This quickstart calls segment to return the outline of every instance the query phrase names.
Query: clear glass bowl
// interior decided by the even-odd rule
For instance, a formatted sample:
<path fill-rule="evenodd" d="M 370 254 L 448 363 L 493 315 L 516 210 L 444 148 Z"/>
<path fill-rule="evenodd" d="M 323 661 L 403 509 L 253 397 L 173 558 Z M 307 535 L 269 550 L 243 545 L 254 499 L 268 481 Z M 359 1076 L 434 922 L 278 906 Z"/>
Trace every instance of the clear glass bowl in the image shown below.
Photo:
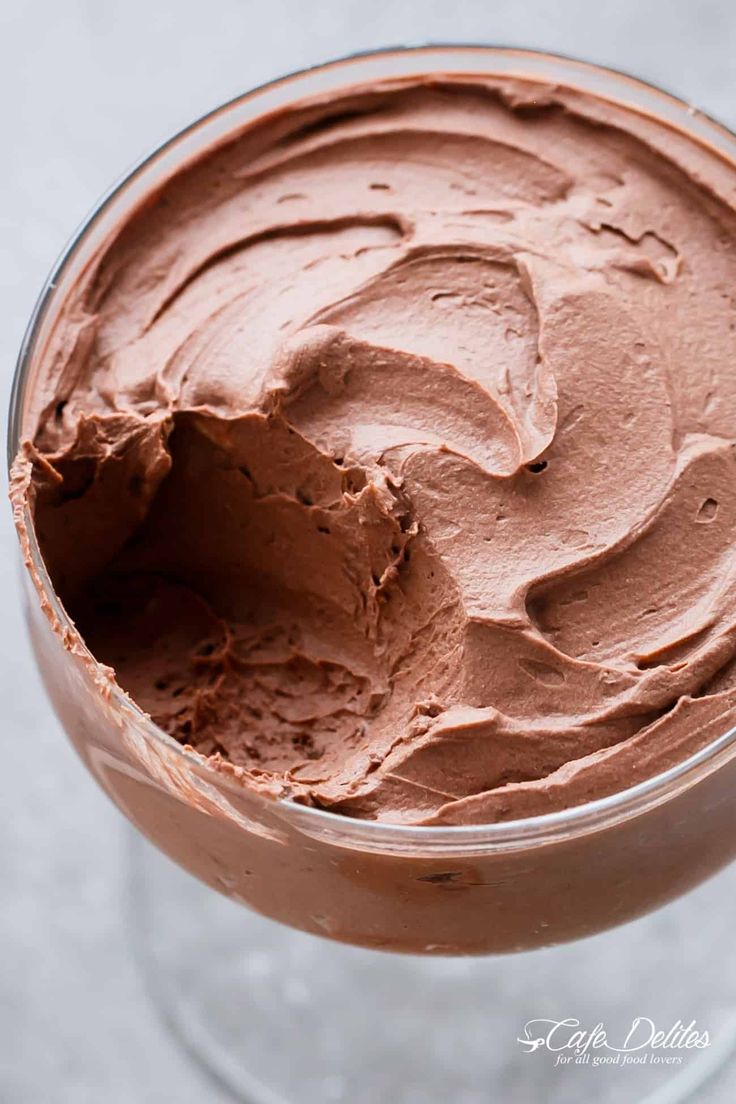
<path fill-rule="evenodd" d="M 394 1101 L 408 1104 L 512 1102 L 644 1099 L 661 1104 L 688 1099 L 717 1070 L 736 1040 L 730 924 L 720 880 L 655 916 L 584 943 L 501 960 L 446 958 L 549 947 L 618 926 L 675 898 L 727 864 L 736 852 L 736 729 L 726 732 L 684 763 L 622 793 L 551 815 L 487 826 L 427 828 L 359 821 L 257 795 L 206 764 L 163 733 L 111 682 L 107 672 L 73 638 L 72 626 L 49 580 L 27 516 L 23 579 L 28 621 L 37 660 L 55 709 L 86 766 L 131 822 L 166 855 L 228 900 L 186 877 L 136 837 L 129 899 L 131 940 L 140 952 L 155 1001 L 192 1054 L 238 1098 L 261 1104 Z M 503 73 L 581 88 L 662 120 L 736 167 L 736 137 L 672 96 L 619 73 L 541 53 L 485 47 L 428 47 L 358 56 L 284 78 L 240 97 L 190 126 L 140 164 L 101 201 L 66 249 L 43 290 L 21 350 L 10 410 L 9 461 L 16 453 L 50 333 L 59 318 L 67 288 L 94 259 L 109 230 L 202 148 L 288 103 L 364 81 L 422 73 L 471 74 Z M 711 1049 L 687 1054 L 687 1065 L 648 1064 L 629 1069 L 556 1064 L 549 1052 L 530 1056 L 518 1041 L 527 1019 L 574 1017 L 589 1028 L 601 1019 L 616 1032 L 642 1014 L 666 1029 L 675 1018 L 698 1018 L 714 1039 Z M 234 902 L 290 926 L 279 929 Z M 362 948 L 418 953 L 390 958 Z M 339 947 L 291 929 L 355 945 Z"/>
<path fill-rule="evenodd" d="M 732 730 L 680 765 L 625 792 L 562 812 L 509 823 L 472 827 L 401 827 L 358 821 L 258 795 L 209 767 L 158 729 L 115 685 L 83 649 L 66 649 L 61 640 L 71 626 L 46 574 L 29 520 L 24 578 L 29 623 L 37 660 L 56 711 L 84 762 L 116 804 L 145 835 L 182 866 L 219 891 L 291 926 L 346 942 L 397 951 L 476 954 L 520 950 L 570 940 L 621 923 L 686 891 L 729 861 L 736 852 L 736 733 Z M 140 164 L 99 203 L 53 270 L 31 320 L 20 357 L 10 411 L 9 457 L 14 457 L 47 341 L 71 281 L 93 260 L 108 231 L 157 186 L 203 148 L 283 104 L 364 81 L 426 72 L 515 74 L 579 87 L 658 117 L 734 161 L 736 138 L 723 128 L 672 97 L 634 79 L 582 63 L 525 51 L 478 47 L 426 48 L 362 55 L 282 79 L 232 101 L 186 129 Z"/>

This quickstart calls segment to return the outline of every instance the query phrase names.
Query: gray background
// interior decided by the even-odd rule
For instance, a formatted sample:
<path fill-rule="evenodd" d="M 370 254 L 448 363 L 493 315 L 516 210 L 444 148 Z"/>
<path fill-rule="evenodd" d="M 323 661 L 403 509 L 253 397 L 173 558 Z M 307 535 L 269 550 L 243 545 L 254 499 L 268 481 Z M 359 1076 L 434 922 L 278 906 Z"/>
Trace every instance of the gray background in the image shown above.
<path fill-rule="evenodd" d="M 16 352 L 39 286 L 70 233 L 107 185 L 151 146 L 219 102 L 269 78 L 336 55 L 380 45 L 429 41 L 480 41 L 548 48 L 621 67 L 660 84 L 736 126 L 736 6 L 726 0 L 705 2 L 620 0 L 607 6 L 585 0 L 428 0 L 311 0 L 269 0 L 264 4 L 227 0 L 30 0 L 0 0 L 0 190 L 0 303 L 0 399 L 5 409 Z M 0 1101 L 10 1104 L 158 1102 L 184 1104 L 221 1099 L 187 1063 L 151 1011 L 130 953 L 123 915 L 125 823 L 80 768 L 46 702 L 28 649 L 19 608 L 14 539 L 7 508 L 0 512 L 0 611 L 5 628 L 0 637 L 0 725 L 3 759 L 0 781 Z M 732 1100 L 733 1080 L 720 1081 L 706 1097 L 709 1102 Z"/>

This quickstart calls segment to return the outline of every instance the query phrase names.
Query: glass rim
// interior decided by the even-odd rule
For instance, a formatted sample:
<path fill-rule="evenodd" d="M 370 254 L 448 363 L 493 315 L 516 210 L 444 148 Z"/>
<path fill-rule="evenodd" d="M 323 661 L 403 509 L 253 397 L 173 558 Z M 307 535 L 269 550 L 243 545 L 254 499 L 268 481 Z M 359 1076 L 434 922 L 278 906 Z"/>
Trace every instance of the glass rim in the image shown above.
<path fill-rule="evenodd" d="M 99 224 L 130 186 L 140 182 L 165 156 L 173 154 L 185 140 L 207 132 L 219 118 L 275 91 L 297 89 L 274 107 L 254 112 L 214 138 L 223 142 L 265 115 L 309 98 L 309 91 L 298 87 L 323 74 L 347 73 L 351 67 L 419 58 L 428 63 L 412 70 L 372 74 L 374 79 L 405 78 L 422 74 L 463 76 L 504 75 L 532 82 L 545 81 L 544 65 L 568 68 L 565 79 L 554 78 L 555 85 L 581 91 L 651 118 L 707 148 L 736 168 L 736 134 L 718 120 L 668 91 L 619 69 L 540 49 L 465 43 L 428 44 L 391 46 L 357 52 L 287 73 L 230 98 L 192 121 L 146 153 L 101 196 L 67 242 L 45 282 L 35 304 L 21 343 L 10 394 L 7 443 L 8 469 L 12 466 L 22 439 L 22 424 L 31 369 L 41 358 L 36 356 L 40 333 L 56 298 L 68 269 Z M 528 847 L 599 830 L 648 811 L 705 778 L 733 756 L 736 745 L 736 725 L 682 761 L 630 787 L 581 804 L 517 819 L 486 823 L 434 826 L 361 819 L 298 803 L 288 797 L 272 798 L 212 766 L 199 754 L 184 747 L 162 729 L 116 684 L 82 641 L 85 658 L 95 671 L 97 686 L 105 686 L 114 705 L 146 738 L 181 757 L 189 768 L 203 773 L 221 788 L 245 792 L 308 833 L 323 832 L 337 842 L 372 849 L 425 850 L 444 853 Z M 25 506 L 24 517 L 33 572 L 29 571 L 37 596 L 44 599 L 59 626 L 79 636 L 55 590 L 41 555 L 30 510 Z M 586 78 L 603 77 L 618 86 L 622 98 L 568 79 L 571 75 Z M 536 72 L 493 67 L 493 59 L 533 61 Z M 664 116 L 625 97 L 622 87 L 633 97 L 643 94 L 670 112 Z M 456 62 L 472 54 L 489 61 L 486 66 L 469 70 Z M 330 92 L 359 86 L 360 79 L 330 84 Z M 172 173 L 183 168 L 186 158 L 172 164 Z M 206 146 L 201 145 L 188 152 L 193 157 Z"/>

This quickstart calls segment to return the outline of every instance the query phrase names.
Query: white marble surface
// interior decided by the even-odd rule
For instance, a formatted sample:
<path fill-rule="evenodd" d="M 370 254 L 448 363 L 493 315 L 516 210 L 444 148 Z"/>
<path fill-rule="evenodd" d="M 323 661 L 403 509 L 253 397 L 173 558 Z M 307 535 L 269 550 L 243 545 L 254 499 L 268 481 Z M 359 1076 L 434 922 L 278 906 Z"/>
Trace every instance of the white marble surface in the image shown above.
<path fill-rule="evenodd" d="M 616 65 L 660 83 L 731 124 L 736 123 L 736 8 L 729 0 L 622 0 L 605 6 L 585 0 L 369 0 L 270 0 L 266 3 L 229 0 L 6 0 L 0 4 L 0 125 L 3 148 L 0 213 L 0 399 L 6 407 L 14 359 L 34 298 L 52 261 L 100 192 L 149 147 L 205 110 L 264 79 L 336 55 L 383 44 L 429 41 L 486 41 L 548 48 Z M 18 605 L 14 538 L 6 509 L 0 515 L 0 608 L 5 629 L 0 638 L 0 730 L 4 748 L 0 785 L 0 1100 L 13 1104 L 171 1104 L 222 1099 L 187 1062 L 155 1018 L 131 958 L 122 909 L 125 824 L 80 768 L 45 700 L 26 642 Z M 726 1075 L 698 1099 L 715 1104 L 732 1100 L 734 1081 Z"/>

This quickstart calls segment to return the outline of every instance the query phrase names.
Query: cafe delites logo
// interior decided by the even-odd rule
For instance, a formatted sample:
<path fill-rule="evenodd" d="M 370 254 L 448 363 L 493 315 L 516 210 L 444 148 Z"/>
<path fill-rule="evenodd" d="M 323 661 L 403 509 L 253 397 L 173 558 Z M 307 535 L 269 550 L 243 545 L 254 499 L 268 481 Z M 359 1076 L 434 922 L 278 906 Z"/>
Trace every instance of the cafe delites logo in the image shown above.
<path fill-rule="evenodd" d="M 580 1019 L 570 1018 L 558 1020 L 542 1018 L 527 1021 L 517 1041 L 528 1054 L 537 1051 L 553 1055 L 555 1065 L 623 1066 L 660 1065 L 682 1065 L 685 1058 L 691 1051 L 700 1051 L 710 1046 L 709 1032 L 699 1028 L 695 1020 L 685 1023 L 680 1020 L 661 1028 L 649 1017 L 637 1016 L 620 1031 L 609 1031 L 602 1021 L 591 1027 L 582 1026 Z"/>

